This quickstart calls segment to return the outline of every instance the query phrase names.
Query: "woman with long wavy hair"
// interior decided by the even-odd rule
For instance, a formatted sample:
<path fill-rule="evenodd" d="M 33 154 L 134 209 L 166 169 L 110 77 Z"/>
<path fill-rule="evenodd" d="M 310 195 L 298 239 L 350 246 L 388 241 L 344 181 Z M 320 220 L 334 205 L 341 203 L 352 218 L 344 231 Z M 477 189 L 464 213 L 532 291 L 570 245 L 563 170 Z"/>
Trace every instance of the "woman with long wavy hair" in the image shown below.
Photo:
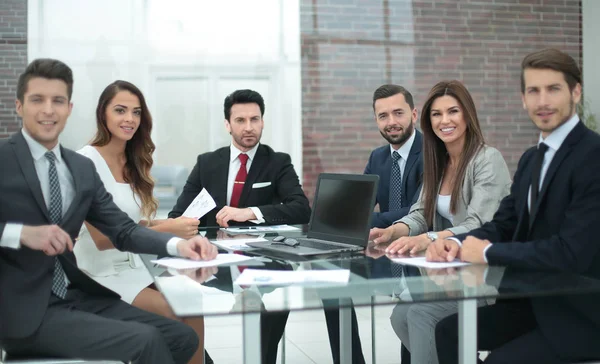
<path fill-rule="evenodd" d="M 389 243 L 385 251 L 390 254 L 417 254 L 425 250 L 434 241 L 470 231 L 491 220 L 501 201 L 509 192 L 511 180 L 507 166 L 499 150 L 485 144 L 474 102 L 468 90 L 460 81 L 441 81 L 432 88 L 423 106 L 420 123 L 423 136 L 424 175 L 421 195 L 408 214 L 386 229 L 372 229 L 370 237 L 376 244 Z M 449 302 L 427 304 L 397 305 L 391 318 L 394 330 L 411 353 L 411 359 L 419 363 L 437 363 L 437 354 L 434 341 L 435 325 L 440 319 L 457 311 L 457 304 Z"/>
<path fill-rule="evenodd" d="M 154 230 L 171 233 L 187 240 L 197 234 L 199 220 L 185 217 L 174 219 L 154 220 L 158 205 L 153 195 L 154 182 L 150 174 L 155 146 L 151 139 L 152 118 L 142 93 L 136 86 L 126 81 L 118 80 L 107 86 L 100 96 L 96 111 L 97 131 L 91 143 L 78 151 L 92 160 L 108 192 L 112 194 L 115 203 L 134 220 Z M 80 233 L 79 238 L 74 250 L 79 267 L 100 284 L 120 294 L 123 300 L 141 309 L 177 320 L 162 294 L 153 288 L 153 280 L 144 267 L 139 256 L 135 254 L 116 250 L 110 240 L 95 228 L 86 222 Z M 183 320 L 196 331 L 200 339 L 200 346 L 191 363 L 200 363 L 203 355 L 204 322 L 202 318 Z"/>

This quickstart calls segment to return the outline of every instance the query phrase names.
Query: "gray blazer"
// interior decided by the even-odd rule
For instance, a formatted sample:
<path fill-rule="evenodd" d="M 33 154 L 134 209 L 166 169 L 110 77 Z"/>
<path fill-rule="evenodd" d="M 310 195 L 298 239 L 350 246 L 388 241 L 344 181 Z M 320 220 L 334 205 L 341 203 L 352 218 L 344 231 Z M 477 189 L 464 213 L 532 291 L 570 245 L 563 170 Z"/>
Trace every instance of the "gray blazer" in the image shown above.
<path fill-rule="evenodd" d="M 112 197 L 106 190 L 91 160 L 68 149 L 61 148 L 62 156 L 72 174 L 75 188 L 75 197 L 69 208 L 64 214 L 59 226 L 75 240 L 85 219 L 109 238 L 118 249 L 138 253 L 146 253 L 167 255 L 166 244 L 173 235 L 155 232 L 140 226 L 132 220 L 113 203 Z M 23 246 L 17 250 L 0 247 L 0 338 L 22 338 L 31 335 L 39 326 L 48 304 L 51 290 L 54 261 L 54 257 L 50 257 L 41 252 Z M 30 150 L 22 134 L 18 132 L 9 139 L 0 141 L 0 238 L 7 223 L 21 223 L 25 225 L 51 225 L 50 217 L 43 196 Z M 95 282 L 77 268 L 75 258 L 72 252 L 67 252 L 58 257 L 72 285 L 89 294 L 113 297 L 119 299 L 118 295 Z"/>
<path fill-rule="evenodd" d="M 433 223 L 432 231 L 450 230 L 454 235 L 465 233 L 479 227 L 485 223 L 492 220 L 494 214 L 498 208 L 501 200 L 510 193 L 511 180 L 508 168 L 504 159 L 499 151 L 492 147 L 484 145 L 471 161 L 467 168 L 460 201 L 451 223 L 436 212 Z M 418 201 L 412 206 L 408 215 L 397 221 L 407 224 L 410 231 L 409 235 L 414 236 L 430 231 L 425 219 L 421 192 Z"/>

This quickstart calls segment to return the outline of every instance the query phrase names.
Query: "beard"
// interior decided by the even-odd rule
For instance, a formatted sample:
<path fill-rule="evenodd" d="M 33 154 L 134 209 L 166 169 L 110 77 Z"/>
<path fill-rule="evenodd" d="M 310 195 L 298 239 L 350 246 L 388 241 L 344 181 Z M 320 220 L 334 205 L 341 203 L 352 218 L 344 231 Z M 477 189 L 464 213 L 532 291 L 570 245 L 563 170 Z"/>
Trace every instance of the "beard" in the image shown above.
<path fill-rule="evenodd" d="M 414 124 L 411 122 L 407 128 L 406 128 L 402 134 L 393 137 L 380 130 L 380 133 L 384 139 L 386 139 L 389 143 L 393 145 L 397 145 L 401 146 L 402 145 L 410 138 L 413 133 L 414 129 Z"/>
<path fill-rule="evenodd" d="M 563 118 L 555 125 L 550 125 L 546 127 L 544 127 L 543 123 L 540 123 L 540 126 L 535 123 L 534 123 L 541 131 L 546 133 L 550 133 L 557 129 L 564 124 L 571 118 L 576 107 L 576 105 L 573 99 L 573 97 L 570 98 L 569 110 L 567 114 L 563 116 L 560 116 Z M 540 110 L 536 110 L 537 113 Z"/>
<path fill-rule="evenodd" d="M 257 133 L 259 134 L 254 134 L 238 135 L 231 133 L 232 136 L 235 142 L 240 146 L 244 148 L 251 149 L 258 144 L 261 138 L 262 132 Z M 249 137 L 250 136 L 254 137 L 250 140 L 246 140 L 245 137 Z"/>

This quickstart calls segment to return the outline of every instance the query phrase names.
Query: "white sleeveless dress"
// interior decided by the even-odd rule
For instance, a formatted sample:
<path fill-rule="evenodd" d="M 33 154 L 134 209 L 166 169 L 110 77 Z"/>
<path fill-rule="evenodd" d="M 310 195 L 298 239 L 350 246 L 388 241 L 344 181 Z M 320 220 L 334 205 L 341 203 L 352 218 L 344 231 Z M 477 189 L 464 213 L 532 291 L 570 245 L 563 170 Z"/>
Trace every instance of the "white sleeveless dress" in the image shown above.
<path fill-rule="evenodd" d="M 121 295 L 122 300 L 131 304 L 138 294 L 152 283 L 153 279 L 144 266 L 139 256 L 135 254 L 112 249 L 102 251 L 98 250 L 84 224 L 73 250 L 77 260 L 78 267 L 97 282 Z M 99 152 L 93 146 L 85 146 L 77 152 L 92 160 L 100 177 L 104 184 L 106 189 L 113 197 L 115 204 L 132 219 L 137 222 L 141 220 L 141 214 L 139 200 L 128 183 L 118 183 L 114 178 L 106 162 Z"/>

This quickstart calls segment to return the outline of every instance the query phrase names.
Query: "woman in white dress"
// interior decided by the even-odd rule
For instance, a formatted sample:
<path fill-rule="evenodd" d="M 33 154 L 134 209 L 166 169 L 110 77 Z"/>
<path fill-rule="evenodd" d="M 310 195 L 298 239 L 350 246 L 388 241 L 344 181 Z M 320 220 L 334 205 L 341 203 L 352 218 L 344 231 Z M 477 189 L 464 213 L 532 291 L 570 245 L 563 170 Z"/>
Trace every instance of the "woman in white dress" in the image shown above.
<path fill-rule="evenodd" d="M 372 229 L 370 237 L 377 244 L 391 242 L 385 251 L 390 254 L 415 254 L 424 250 L 436 240 L 467 232 L 478 227 L 491 220 L 501 201 L 509 193 L 511 180 L 508 168 L 500 152 L 496 149 L 485 144 L 473 99 L 464 85 L 458 81 L 441 81 L 433 87 L 424 104 L 420 122 L 423 135 L 424 175 L 421 195 L 408 214 L 386 229 Z M 416 304 L 399 303 L 394 309 L 391 319 L 392 327 L 401 341 L 411 353 L 411 362 L 422 364 L 438 364 L 435 342 L 435 326 L 439 320 L 458 311 L 457 302 L 438 302 L 440 303 Z M 488 304 L 487 300 L 479 300 L 480 305 Z"/>
<path fill-rule="evenodd" d="M 125 81 L 115 81 L 104 90 L 100 97 L 96 112 L 98 130 L 91 144 L 78 151 L 92 160 L 108 192 L 112 194 L 115 203 L 135 221 L 157 231 L 169 232 L 185 239 L 189 239 L 197 234 L 199 220 L 191 218 L 181 217 L 176 219 L 154 220 L 158 204 L 153 195 L 154 182 L 149 173 L 153 163 L 152 154 L 155 148 L 151 139 L 152 119 L 143 95 L 135 85 Z M 179 320 L 173 313 L 162 294 L 153 288 L 153 279 L 144 267 L 140 257 L 136 254 L 118 251 L 107 237 L 86 222 L 80 233 L 79 238 L 74 250 L 79 267 L 100 284 L 120 294 L 123 300 L 141 309 L 174 319 Z M 200 363 L 203 356 L 204 323 L 202 318 L 182 320 L 196 330 L 200 340 L 199 350 L 189 363 Z"/>

